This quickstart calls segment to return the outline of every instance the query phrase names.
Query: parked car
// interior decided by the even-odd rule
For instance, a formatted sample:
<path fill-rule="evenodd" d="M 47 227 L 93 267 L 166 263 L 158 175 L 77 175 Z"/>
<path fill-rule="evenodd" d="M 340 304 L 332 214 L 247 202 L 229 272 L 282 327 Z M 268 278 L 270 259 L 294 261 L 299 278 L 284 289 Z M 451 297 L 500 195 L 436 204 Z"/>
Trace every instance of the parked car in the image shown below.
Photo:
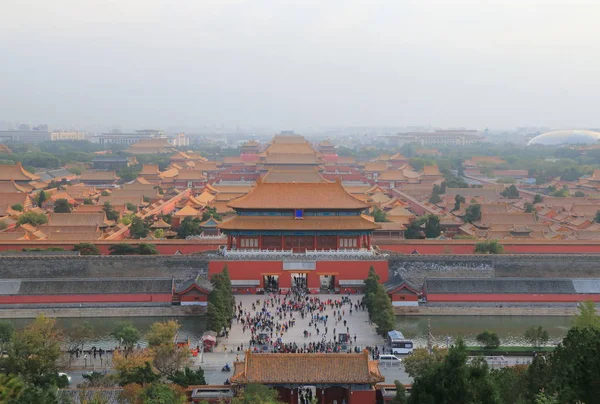
<path fill-rule="evenodd" d="M 387 366 L 401 365 L 402 360 L 394 355 L 385 354 L 381 355 L 380 355 L 378 359 L 380 364 Z"/>

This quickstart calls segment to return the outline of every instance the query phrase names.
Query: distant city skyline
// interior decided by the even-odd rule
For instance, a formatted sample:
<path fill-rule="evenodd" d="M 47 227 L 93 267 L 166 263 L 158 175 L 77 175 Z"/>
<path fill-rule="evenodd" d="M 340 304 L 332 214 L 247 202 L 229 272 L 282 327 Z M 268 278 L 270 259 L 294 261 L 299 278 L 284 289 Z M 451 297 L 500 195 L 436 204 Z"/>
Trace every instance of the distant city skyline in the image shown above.
<path fill-rule="evenodd" d="M 352 0 L 299 2 L 218 0 L 168 2 L 164 0 L 81 1 L 5 0 L 0 15 L 0 49 L 4 61 L 0 66 L 0 119 L 77 128 L 87 126 L 158 127 L 197 127 L 225 124 L 230 127 L 278 129 L 287 127 L 306 132 L 309 128 L 433 126 L 443 128 L 455 127 L 508 129 L 526 125 L 556 128 L 593 128 L 599 126 L 596 108 L 600 84 L 596 73 L 600 68 L 599 27 L 600 3 L 591 1 L 573 3 L 565 0 L 550 3 L 537 0 L 507 0 L 493 4 L 475 0 L 402 2 L 394 1 L 371 2 Z"/>

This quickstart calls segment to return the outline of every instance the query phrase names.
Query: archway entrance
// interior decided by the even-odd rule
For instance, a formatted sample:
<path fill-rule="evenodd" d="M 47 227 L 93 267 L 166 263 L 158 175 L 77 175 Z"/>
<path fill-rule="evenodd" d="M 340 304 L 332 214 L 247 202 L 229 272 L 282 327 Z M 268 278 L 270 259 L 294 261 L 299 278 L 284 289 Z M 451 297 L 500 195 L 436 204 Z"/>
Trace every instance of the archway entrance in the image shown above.
<path fill-rule="evenodd" d="M 264 288 L 266 293 L 274 293 L 279 291 L 279 276 L 277 275 L 265 275 L 263 276 L 263 280 Z"/>
<path fill-rule="evenodd" d="M 291 278 L 291 287 L 293 291 L 303 292 L 307 292 L 308 288 L 307 277 L 307 273 L 292 273 L 290 274 Z"/>
<path fill-rule="evenodd" d="M 333 275 L 321 275 L 320 278 L 320 290 L 323 292 L 334 292 L 335 290 L 335 276 Z"/>

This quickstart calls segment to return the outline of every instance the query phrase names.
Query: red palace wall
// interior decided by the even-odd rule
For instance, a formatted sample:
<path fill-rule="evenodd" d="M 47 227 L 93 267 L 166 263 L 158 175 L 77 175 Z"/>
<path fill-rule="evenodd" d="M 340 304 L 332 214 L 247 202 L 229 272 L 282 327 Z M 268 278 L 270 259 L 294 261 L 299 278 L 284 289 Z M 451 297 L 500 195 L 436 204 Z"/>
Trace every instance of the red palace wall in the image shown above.
<path fill-rule="evenodd" d="M 98 295 L 94 294 L 78 295 L 73 295 L 18 295 L 20 296 L 8 295 L 0 296 L 0 304 L 37 304 L 60 303 L 113 303 L 152 302 L 172 302 L 172 294 L 114 294 Z"/>
<path fill-rule="evenodd" d="M 475 240 L 452 240 L 436 241 L 414 240 L 397 240 L 375 239 L 372 243 L 378 246 L 380 250 L 385 251 L 409 254 L 415 250 L 424 255 L 461 254 L 474 254 Z M 521 254 L 568 254 L 579 253 L 600 254 L 600 242 L 596 241 L 510 241 L 501 241 L 506 253 Z M 152 241 L 161 255 L 171 255 L 178 251 L 183 254 L 189 254 L 206 251 L 217 250 L 220 245 L 226 245 L 226 239 L 209 239 L 205 240 L 158 240 Z M 36 248 L 45 249 L 55 247 L 71 250 L 76 242 L 44 241 L 24 241 L 0 241 L 0 251 L 12 250 L 19 251 L 25 248 Z M 108 255 L 110 245 L 122 243 L 139 244 L 138 240 L 109 240 L 104 241 L 81 241 L 89 242 L 98 246 L 102 254 Z"/>
<path fill-rule="evenodd" d="M 428 302 L 577 302 L 589 300 L 600 302 L 600 294 L 470 294 L 466 295 L 456 294 L 427 294 L 427 298 Z"/>
<path fill-rule="evenodd" d="M 220 273 L 226 264 L 232 280 L 260 280 L 261 283 L 260 288 L 264 287 L 263 282 L 263 276 L 268 275 L 279 275 L 279 286 L 282 288 L 291 288 L 291 273 L 303 272 L 307 274 L 308 287 L 312 289 L 318 289 L 320 286 L 320 275 L 335 275 L 336 287 L 339 287 L 339 279 L 350 280 L 366 279 L 370 266 L 373 266 L 375 270 L 380 277 L 382 283 L 388 280 L 388 261 L 317 261 L 315 270 L 298 271 L 296 270 L 283 270 L 283 261 L 211 261 L 209 264 L 209 278 L 212 274 Z"/>
<path fill-rule="evenodd" d="M 186 242 L 182 240 L 182 242 L 172 243 L 162 243 L 159 241 L 153 241 L 151 244 L 155 245 L 160 255 L 172 255 L 178 251 L 183 254 L 189 254 L 206 251 L 217 250 L 218 246 L 224 244 L 219 240 L 209 240 L 213 244 L 203 243 L 196 244 L 192 242 Z M 41 249 L 56 248 L 62 248 L 67 251 L 72 250 L 75 243 L 61 243 L 55 242 L 51 243 L 37 242 L 29 242 L 25 243 L 19 242 L 13 243 L 4 243 L 0 244 L 0 251 L 5 251 L 10 250 L 15 251 L 19 251 L 25 248 L 37 248 Z M 102 255 L 110 255 L 109 247 L 114 244 L 125 243 L 135 245 L 141 242 L 138 240 L 119 240 L 112 243 L 107 242 L 95 243 L 92 241 L 82 241 L 82 242 L 94 244 L 99 248 Z"/>
<path fill-rule="evenodd" d="M 391 243 L 385 240 L 374 240 L 374 243 L 383 251 L 388 251 L 409 254 L 416 250 L 421 254 L 429 255 L 452 254 L 474 254 L 475 241 L 469 242 L 456 242 L 450 241 L 433 243 L 429 243 L 412 240 L 396 243 Z M 596 254 L 600 253 L 600 243 L 594 242 L 567 243 L 563 242 L 528 242 L 513 243 L 505 241 L 500 241 L 504 248 L 505 253 L 520 254 L 555 254 L 586 253 Z"/>
<path fill-rule="evenodd" d="M 349 397 L 348 404 L 359 404 L 376 403 L 376 390 L 353 390 L 349 392 Z"/>
<path fill-rule="evenodd" d="M 394 301 L 418 301 L 418 296 L 414 294 L 410 293 L 392 293 L 391 296 L 391 300 Z"/>

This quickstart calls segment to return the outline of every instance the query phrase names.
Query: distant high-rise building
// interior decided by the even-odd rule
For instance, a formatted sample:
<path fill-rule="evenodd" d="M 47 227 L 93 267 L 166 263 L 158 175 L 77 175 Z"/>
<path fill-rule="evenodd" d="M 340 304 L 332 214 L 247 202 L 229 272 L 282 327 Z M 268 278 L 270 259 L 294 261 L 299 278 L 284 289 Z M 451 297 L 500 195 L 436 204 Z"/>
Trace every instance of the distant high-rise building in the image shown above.
<path fill-rule="evenodd" d="M 0 131 L 0 143 L 14 142 L 15 143 L 36 143 L 51 140 L 51 136 L 47 125 L 39 125 L 32 128 L 28 124 L 21 124 L 17 130 L 6 130 Z"/>
<path fill-rule="evenodd" d="M 401 146 L 405 144 L 414 143 L 424 146 L 459 146 L 472 144 L 482 140 L 484 138 L 475 130 L 437 130 L 433 132 L 418 132 L 400 133 L 392 136 L 388 136 L 388 140 L 391 145 L 397 146 Z"/>

